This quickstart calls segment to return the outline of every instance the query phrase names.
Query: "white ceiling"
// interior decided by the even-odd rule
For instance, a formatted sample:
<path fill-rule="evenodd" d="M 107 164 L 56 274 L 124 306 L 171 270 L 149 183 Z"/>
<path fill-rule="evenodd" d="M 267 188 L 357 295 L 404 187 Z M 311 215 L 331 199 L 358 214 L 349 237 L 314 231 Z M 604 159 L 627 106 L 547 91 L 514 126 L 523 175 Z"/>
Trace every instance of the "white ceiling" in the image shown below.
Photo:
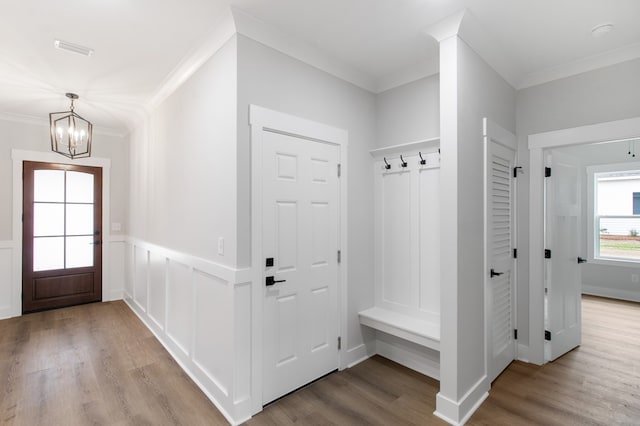
<path fill-rule="evenodd" d="M 502 74 L 518 88 L 640 56 L 640 1 L 634 0 L 235 0 L 22 0 L 1 0 L 0 29 L 0 113 L 14 117 L 47 117 L 48 112 L 66 110 L 69 105 L 63 93 L 72 91 L 81 95 L 75 110 L 101 127 L 124 133 L 149 102 L 186 57 L 193 54 L 212 32 L 229 5 L 240 10 L 286 38 L 294 40 L 351 70 L 352 82 L 373 90 L 381 90 L 433 72 L 437 64 L 437 44 L 423 32 L 428 26 L 464 8 L 468 10 L 494 42 L 495 48 L 509 62 L 509 71 Z M 56 38 L 94 48 L 95 54 L 87 58 L 54 49 L 53 42 Z M 606 21 L 615 24 L 614 31 L 602 38 L 591 37 L 591 28 Z"/>

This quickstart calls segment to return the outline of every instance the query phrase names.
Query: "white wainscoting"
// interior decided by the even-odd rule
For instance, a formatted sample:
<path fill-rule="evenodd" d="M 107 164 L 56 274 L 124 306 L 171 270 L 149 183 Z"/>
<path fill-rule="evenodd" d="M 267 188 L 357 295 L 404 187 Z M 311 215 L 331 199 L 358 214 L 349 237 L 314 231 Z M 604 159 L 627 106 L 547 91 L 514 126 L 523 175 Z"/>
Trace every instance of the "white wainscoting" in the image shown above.
<path fill-rule="evenodd" d="M 0 241 L 0 319 L 8 318 L 20 314 L 15 311 L 16 298 L 19 300 L 19 295 L 16 297 L 15 288 L 20 285 L 15 281 L 20 279 L 19 271 L 16 271 L 15 264 L 15 245 L 13 241 Z"/>
<path fill-rule="evenodd" d="M 123 300 L 124 294 L 125 272 L 125 262 L 126 236 L 120 235 L 111 235 L 108 241 L 105 242 L 106 247 L 103 246 L 103 250 L 107 250 L 107 262 L 103 263 L 103 266 L 106 270 L 106 274 L 103 272 L 103 280 L 108 281 L 105 287 L 103 281 L 103 301 Z"/>
<path fill-rule="evenodd" d="M 21 242 L 10 241 L 0 241 L 0 320 L 21 315 L 22 309 L 21 303 L 22 285 L 21 258 Z M 126 237 L 119 235 L 110 237 L 104 241 L 103 264 L 103 292 L 102 297 L 103 301 L 122 300 L 125 281 L 125 261 Z"/>
<path fill-rule="evenodd" d="M 124 288 L 125 301 L 155 335 L 182 367 L 232 424 L 238 424 L 251 417 L 250 402 L 251 282 L 249 269 L 239 270 L 135 239 L 128 239 L 124 248 L 126 277 Z"/>

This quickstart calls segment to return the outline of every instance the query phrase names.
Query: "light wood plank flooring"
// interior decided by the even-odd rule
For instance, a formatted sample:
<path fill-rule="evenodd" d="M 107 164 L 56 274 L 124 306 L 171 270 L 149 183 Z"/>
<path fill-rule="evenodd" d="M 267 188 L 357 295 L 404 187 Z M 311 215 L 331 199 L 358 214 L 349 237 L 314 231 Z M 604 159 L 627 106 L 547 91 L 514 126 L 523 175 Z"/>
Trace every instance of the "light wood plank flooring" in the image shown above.
<path fill-rule="evenodd" d="M 10 425 L 74 425 L 95 424 L 114 425 L 227 424 L 223 418 L 123 302 L 112 302 L 39 313 L 0 322 L 0 423 Z M 541 367 L 515 362 L 495 381 L 488 399 L 469 421 L 470 425 L 640 425 L 640 304 L 584 296 L 583 301 L 583 345 L 554 362 Z M 445 425 L 433 415 L 438 382 L 380 357 L 374 357 L 352 368 L 329 376 L 272 404 L 247 423 L 253 425 Z"/>

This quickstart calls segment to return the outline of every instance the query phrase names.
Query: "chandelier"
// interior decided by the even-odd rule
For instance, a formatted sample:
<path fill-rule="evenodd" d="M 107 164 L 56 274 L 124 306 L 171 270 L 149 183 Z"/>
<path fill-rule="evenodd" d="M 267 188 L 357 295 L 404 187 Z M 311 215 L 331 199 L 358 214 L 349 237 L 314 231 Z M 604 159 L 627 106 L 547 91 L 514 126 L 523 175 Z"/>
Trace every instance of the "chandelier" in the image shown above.
<path fill-rule="evenodd" d="M 66 93 L 66 97 L 71 100 L 70 110 L 65 112 L 55 112 L 49 114 L 50 118 L 51 147 L 53 151 L 72 159 L 77 158 L 90 157 L 91 153 L 92 131 L 92 123 L 86 120 L 74 112 L 74 101 L 80 97 L 76 94 L 72 93 Z"/>

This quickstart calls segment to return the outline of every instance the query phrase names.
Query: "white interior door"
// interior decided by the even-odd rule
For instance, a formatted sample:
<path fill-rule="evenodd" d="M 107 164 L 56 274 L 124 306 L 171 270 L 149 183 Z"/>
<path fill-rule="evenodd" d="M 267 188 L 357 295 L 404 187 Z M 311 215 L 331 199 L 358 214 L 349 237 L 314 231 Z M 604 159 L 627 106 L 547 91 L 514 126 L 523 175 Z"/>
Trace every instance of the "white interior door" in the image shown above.
<path fill-rule="evenodd" d="M 267 403 L 300 387 L 338 368 L 338 327 L 339 321 L 338 301 L 339 195 L 338 170 L 339 146 L 266 131 L 263 137 L 263 251 L 264 256 L 263 355 L 263 404 Z"/>
<path fill-rule="evenodd" d="M 487 316 L 487 373 L 492 381 L 516 358 L 516 345 L 514 336 L 515 322 L 515 266 L 513 250 L 515 240 L 514 229 L 514 218 L 515 182 L 514 175 L 516 136 L 485 119 L 486 175 L 485 179 L 486 211 L 485 217 L 486 225 L 485 239 L 486 245 L 486 259 L 485 304 Z"/>
<path fill-rule="evenodd" d="M 546 308 L 546 338 L 550 338 L 546 347 L 546 360 L 550 362 L 581 344 L 581 275 L 578 260 L 580 256 L 580 236 L 581 208 L 580 185 L 580 165 L 577 159 L 559 151 L 555 150 L 547 154 L 547 165 L 551 170 L 550 176 L 545 178 L 546 217 L 545 222 L 545 248 L 550 251 L 550 257 L 545 261 Z"/>

